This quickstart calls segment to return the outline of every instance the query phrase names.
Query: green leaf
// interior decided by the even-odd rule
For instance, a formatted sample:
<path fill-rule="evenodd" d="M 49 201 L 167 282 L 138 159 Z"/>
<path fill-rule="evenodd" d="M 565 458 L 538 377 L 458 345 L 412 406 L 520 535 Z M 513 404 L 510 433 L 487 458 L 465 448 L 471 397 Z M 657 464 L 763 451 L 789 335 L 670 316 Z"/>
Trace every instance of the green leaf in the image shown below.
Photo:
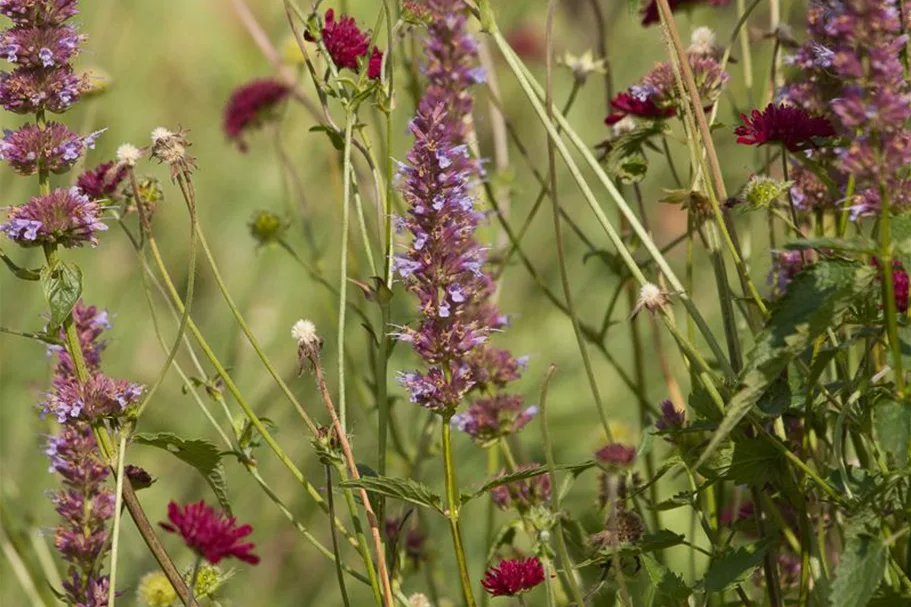
<path fill-rule="evenodd" d="M 895 215 L 891 218 L 890 225 L 890 234 L 894 249 L 895 256 L 902 264 L 906 270 L 911 268 L 911 214 L 905 213 L 899 215 Z"/>
<path fill-rule="evenodd" d="M 542 475 L 548 473 L 548 469 L 545 465 L 517 471 L 491 479 L 474 492 L 463 492 L 461 498 L 461 503 L 464 504 L 485 494 L 491 489 L 514 482 Z M 580 464 L 564 465 L 557 465 L 554 470 L 566 470 L 571 472 L 575 476 L 597 465 L 592 461 L 588 461 Z"/>
<path fill-rule="evenodd" d="M 442 499 L 426 486 L 411 479 L 380 476 L 366 476 L 359 479 L 350 479 L 341 483 L 340 486 L 344 488 L 362 488 L 366 491 L 412 503 L 418 505 L 432 508 L 442 512 Z"/>
<path fill-rule="evenodd" d="M 781 475 L 783 466 L 783 457 L 767 440 L 759 439 L 743 439 L 735 442 L 730 467 L 727 473 L 729 479 L 740 485 L 761 485 L 775 480 Z"/>
<path fill-rule="evenodd" d="M 693 593 L 680 576 L 649 555 L 643 555 L 641 558 L 643 566 L 649 582 L 649 593 L 654 599 L 654 605 L 659 606 L 665 605 L 677 607 Z"/>
<path fill-rule="evenodd" d="M 648 162 L 643 151 L 643 146 L 650 138 L 663 132 L 664 128 L 663 124 L 659 121 L 640 126 L 628 133 L 622 135 L 611 141 L 611 147 L 606 157 L 605 164 L 607 171 L 623 183 L 628 184 L 638 183 L 645 177 L 648 167 Z"/>
<path fill-rule="evenodd" d="M 879 401 L 874 410 L 874 426 L 876 439 L 885 450 L 895 457 L 899 466 L 904 466 L 908 460 L 909 439 L 911 441 L 911 405 L 899 403 L 891 399 L 884 399 Z"/>
<path fill-rule="evenodd" d="M 334 129 L 328 126 L 322 125 L 315 125 L 308 130 L 311 132 L 324 132 L 328 137 L 333 146 L 336 150 L 341 151 L 344 149 L 344 138 Z"/>
<path fill-rule="evenodd" d="M 165 432 L 154 434 L 140 433 L 134 435 L 132 439 L 135 443 L 159 448 L 170 453 L 196 469 L 203 477 L 213 491 L 221 507 L 230 515 L 231 511 L 227 493 L 227 485 L 224 467 L 221 460 L 221 454 L 217 447 L 209 441 L 198 439 L 184 439 L 174 434 Z"/>
<path fill-rule="evenodd" d="M 65 262 L 58 262 L 51 268 L 44 267 L 41 272 L 41 280 L 45 296 L 49 306 L 51 315 L 48 329 L 59 327 L 68 317 L 81 295 L 82 289 L 82 273 L 78 266 Z"/>
<path fill-rule="evenodd" d="M 725 554 L 711 563 L 702 583 L 707 593 L 723 592 L 735 586 L 746 579 L 761 565 L 769 545 L 767 541 L 742 546 Z"/>
<path fill-rule="evenodd" d="M 635 545 L 641 552 L 649 552 L 661 550 L 682 544 L 685 540 L 684 536 L 665 529 L 661 529 L 656 532 L 644 535 Z"/>
<path fill-rule="evenodd" d="M 848 539 L 845 549 L 840 557 L 830 595 L 830 603 L 832 607 L 864 607 L 870 600 L 882 582 L 886 567 L 886 549 L 881 538 L 877 536 L 858 535 Z"/>
<path fill-rule="evenodd" d="M 792 360 L 802 353 L 818 337 L 825 334 L 827 329 L 839 324 L 853 304 L 867 293 L 875 274 L 872 268 L 859 262 L 832 259 L 822 261 L 798 274 L 789 285 L 785 294 L 778 302 L 764 330 L 757 338 L 740 379 L 742 387 L 728 403 L 724 417 L 697 464 L 704 462 L 725 440 Z"/>

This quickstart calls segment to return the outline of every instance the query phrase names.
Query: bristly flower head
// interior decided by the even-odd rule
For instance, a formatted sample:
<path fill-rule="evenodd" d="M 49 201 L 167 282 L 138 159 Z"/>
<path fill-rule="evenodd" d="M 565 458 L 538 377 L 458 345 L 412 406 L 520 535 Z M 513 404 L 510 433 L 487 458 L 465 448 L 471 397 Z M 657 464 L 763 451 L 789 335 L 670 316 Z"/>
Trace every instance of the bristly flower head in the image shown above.
<path fill-rule="evenodd" d="M 202 501 L 182 507 L 172 501 L 168 507 L 169 523 L 161 522 L 160 526 L 169 532 L 181 535 L 188 547 L 211 563 L 216 564 L 225 558 L 232 557 L 253 565 L 259 563 L 260 558 L 251 552 L 255 547 L 253 543 L 240 543 L 241 540 L 252 533 L 253 527 L 247 524 L 238 526 L 236 519 L 217 512 Z"/>
<path fill-rule="evenodd" d="M 80 136 L 63 124 L 50 122 L 43 128 L 33 124 L 26 125 L 15 131 L 5 131 L 5 135 L 0 144 L 0 159 L 5 160 L 18 174 L 26 176 L 38 173 L 40 167 L 56 174 L 61 174 L 69 170 L 87 149 L 93 149 L 97 137 L 101 131 L 85 136 Z"/>
<path fill-rule="evenodd" d="M 167 577 L 161 571 L 154 571 L 143 576 L 140 581 L 136 594 L 136 598 L 140 605 L 147 607 L 170 607 L 179 600 L 176 592 Z"/>
<path fill-rule="evenodd" d="M 67 190 L 57 189 L 48 194 L 32 198 L 27 204 L 10 209 L 7 221 L 0 225 L 0 231 L 22 246 L 31 246 L 47 244 L 56 244 L 67 248 L 78 247 L 88 243 L 95 247 L 97 243 L 96 232 L 108 230 L 107 225 L 101 221 L 102 207 L 81 193 L 77 187 Z"/>
<path fill-rule="evenodd" d="M 909 307 L 909 288 L 911 288 L 911 282 L 908 274 L 899 260 L 893 260 L 892 269 L 893 287 L 896 306 L 899 313 L 903 314 L 907 312 Z M 880 270 L 880 275 L 877 280 L 882 280 L 882 271 L 880 262 L 875 256 L 872 260 L 872 265 Z"/>
<path fill-rule="evenodd" d="M 233 92 L 225 108 L 223 116 L 223 128 L 228 138 L 237 144 L 240 151 L 244 152 L 248 149 L 243 137 L 246 132 L 260 126 L 272 116 L 277 106 L 286 99 L 290 92 L 288 86 L 276 80 L 266 78 L 253 81 L 239 87 Z"/>
<path fill-rule="evenodd" d="M 481 583 L 487 592 L 493 596 L 515 596 L 530 590 L 543 582 L 545 575 L 542 563 L 536 556 L 525 559 L 515 559 L 503 560 L 496 566 L 492 567 L 485 572 L 485 576 Z"/>
<path fill-rule="evenodd" d="M 631 466 L 636 456 L 636 448 L 632 446 L 619 443 L 611 443 L 594 452 L 595 458 L 602 466 L 613 469 L 616 468 L 627 468 Z"/>
<path fill-rule="evenodd" d="M 520 512 L 528 512 L 532 507 L 545 505 L 550 501 L 551 493 L 551 480 L 549 474 L 545 473 L 494 487 L 490 491 L 491 499 L 498 507 L 504 510 L 514 507 Z M 530 463 L 518 466 L 516 473 L 541 467 L 536 463 Z M 501 477 L 507 475 L 504 469 L 497 477 Z"/>
<path fill-rule="evenodd" d="M 455 415 L 451 421 L 453 426 L 466 433 L 481 445 L 488 445 L 502 437 L 517 433 L 537 414 L 538 410 L 535 405 L 524 409 L 521 397 L 507 394 L 499 394 L 491 398 L 485 398 L 475 401 L 465 412 Z"/>
<path fill-rule="evenodd" d="M 379 48 L 374 47 L 369 60 L 367 74 L 369 79 L 378 80 L 381 78 L 382 72 L 383 53 Z"/>
<path fill-rule="evenodd" d="M 269 211 L 262 210 L 255 212 L 248 223 L 248 228 L 252 237 L 256 240 L 258 246 L 261 247 L 276 243 L 280 243 L 288 227 L 288 222 L 284 220 L 279 216 Z"/>
<path fill-rule="evenodd" d="M 338 69 L 348 68 L 357 71 L 359 58 L 366 56 L 369 48 L 369 39 L 359 28 L 352 17 L 343 14 L 336 22 L 334 10 L 330 9 L 325 12 L 324 22 L 321 32 L 321 38 L 332 61 Z M 313 37 L 309 33 L 304 37 L 309 41 L 314 41 Z"/>
<path fill-rule="evenodd" d="M 741 119 L 744 124 L 735 129 L 738 143 L 749 145 L 762 145 L 768 143 L 779 143 L 792 153 L 816 145 L 816 139 L 832 137 L 836 134 L 831 122 L 826 118 L 813 116 L 801 108 L 771 103 L 763 111 L 753 110 L 749 117 L 745 114 L 741 114 Z"/>
<path fill-rule="evenodd" d="M 99 165 L 94 169 L 86 171 L 77 178 L 77 187 L 92 200 L 108 200 L 112 198 L 127 175 L 126 167 L 118 166 L 115 162 L 111 161 Z"/>

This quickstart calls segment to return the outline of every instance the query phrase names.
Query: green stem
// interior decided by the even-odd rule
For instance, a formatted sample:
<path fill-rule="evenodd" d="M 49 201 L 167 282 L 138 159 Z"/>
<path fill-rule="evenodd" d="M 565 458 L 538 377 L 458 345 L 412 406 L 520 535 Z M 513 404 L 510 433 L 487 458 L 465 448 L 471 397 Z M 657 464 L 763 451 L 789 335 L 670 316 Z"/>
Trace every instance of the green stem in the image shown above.
<path fill-rule="evenodd" d="M 190 600 L 193 601 L 195 597 L 196 589 L 198 578 L 199 572 L 201 568 L 203 557 L 201 556 L 197 556 L 194 563 L 190 580 L 189 584 Z"/>
<path fill-rule="evenodd" d="M 125 431 L 121 437 L 119 445 L 116 472 L 116 486 L 114 516 L 112 532 L 112 538 L 110 564 L 109 589 L 108 602 L 109 607 L 114 607 L 116 598 L 117 560 L 119 549 L 119 543 L 122 515 L 124 472 L 125 455 L 127 440 L 127 435 Z"/>
<path fill-rule="evenodd" d="M 880 187 L 881 201 L 881 209 L 879 227 L 880 243 L 879 258 L 883 280 L 882 294 L 886 320 L 886 329 L 892 353 L 892 361 L 897 392 L 900 399 L 904 396 L 905 388 L 901 347 L 898 329 L 898 313 L 895 298 L 895 292 L 892 268 L 893 260 L 893 248 L 891 238 L 891 216 L 889 195 L 884 186 Z"/>
<path fill-rule="evenodd" d="M 349 607 L 350 605 L 346 586 L 342 568 L 342 563 L 336 530 L 330 526 L 333 554 L 336 567 L 337 580 L 342 600 L 345 607 Z M 332 483 L 331 466 L 325 465 L 325 474 L 327 486 L 327 500 L 330 512 L 330 516 L 334 516 L 334 501 Z"/>
<path fill-rule="evenodd" d="M 467 607 L 475 607 L 476 605 L 467 568 L 467 563 L 461 536 L 459 524 L 459 492 L 456 480 L 452 453 L 450 417 L 444 417 L 442 421 L 442 440 L 444 471 L 446 491 L 447 509 L 446 515 L 449 521 L 450 530 L 454 547 L 463 595 Z"/>
<path fill-rule="evenodd" d="M 347 274 L 348 254 L 350 189 L 351 151 L 351 144 L 353 124 L 353 117 L 347 112 L 345 126 L 343 160 L 343 201 L 341 235 L 340 270 L 337 343 L 338 404 L 337 408 L 342 431 L 347 433 L 347 409 L 345 383 L 344 343 L 346 312 Z"/>

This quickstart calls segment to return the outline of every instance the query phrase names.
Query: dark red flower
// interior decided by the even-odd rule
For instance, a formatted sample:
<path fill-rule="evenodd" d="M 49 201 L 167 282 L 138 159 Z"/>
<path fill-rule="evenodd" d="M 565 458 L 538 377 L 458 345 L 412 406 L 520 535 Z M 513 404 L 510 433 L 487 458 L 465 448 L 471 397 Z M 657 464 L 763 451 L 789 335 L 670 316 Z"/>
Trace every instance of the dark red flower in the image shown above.
<path fill-rule="evenodd" d="M 383 55 L 383 51 L 376 47 L 374 47 L 368 63 L 368 70 L 367 74 L 369 79 L 378 80 L 381 78 Z"/>
<path fill-rule="evenodd" d="M 530 24 L 526 23 L 517 26 L 512 29 L 506 34 L 506 38 L 515 53 L 521 58 L 526 61 L 542 61 L 545 57 L 545 48 L 543 36 L 538 30 Z"/>
<path fill-rule="evenodd" d="M 168 516 L 170 523 L 160 522 L 160 526 L 169 532 L 181 535 L 188 547 L 211 563 L 216 564 L 225 557 L 233 557 L 253 565 L 259 563 L 260 558 L 250 552 L 254 549 L 254 543 L 238 543 L 241 539 L 251 534 L 253 530 L 250 525 L 237 526 L 236 519 L 217 512 L 202 501 L 181 507 L 173 501 L 168 504 Z"/>
<path fill-rule="evenodd" d="M 629 466 L 635 458 L 637 448 L 619 443 L 611 443 L 595 452 L 595 459 L 604 465 L 624 467 Z"/>
<path fill-rule="evenodd" d="M 678 9 L 690 7 L 703 3 L 712 6 L 723 6 L 728 4 L 731 0 L 669 0 L 669 5 L 672 12 L 676 12 Z M 657 4 L 657 0 L 650 0 L 646 6 L 642 9 L 642 26 L 648 26 L 660 22 L 660 17 Z"/>
<path fill-rule="evenodd" d="M 338 69 L 347 68 L 356 70 L 358 66 L 358 59 L 367 55 L 369 44 L 368 38 L 357 26 L 353 18 L 344 15 L 336 22 L 333 8 L 325 13 L 324 23 L 321 33 L 322 40 L 333 62 Z M 304 37 L 310 41 L 314 41 L 313 37 L 308 34 Z"/>
<path fill-rule="evenodd" d="M 611 114 L 605 119 L 605 123 L 610 126 L 618 122 L 628 115 L 644 118 L 660 119 L 672 117 L 676 114 L 676 108 L 672 106 L 664 108 L 659 107 L 650 96 L 643 99 L 641 96 L 635 96 L 629 92 L 622 92 L 610 101 L 611 105 L 617 112 Z"/>
<path fill-rule="evenodd" d="M 896 307 L 899 313 L 903 314 L 907 312 L 909 307 L 909 290 L 911 290 L 911 281 L 908 274 L 899 260 L 894 260 L 892 266 L 892 271 L 893 285 Z M 880 263 L 878 259 L 874 257 L 871 262 L 875 267 L 880 268 Z M 879 280 L 882 280 L 880 275 Z"/>
<path fill-rule="evenodd" d="M 241 151 L 246 151 L 247 147 L 243 139 L 243 133 L 249 129 L 259 126 L 278 104 L 282 102 L 290 93 L 290 89 L 283 83 L 270 79 L 259 79 L 248 83 L 236 89 L 232 94 L 225 108 L 223 118 L 223 128 L 228 138 L 236 142 Z"/>
<path fill-rule="evenodd" d="M 502 560 L 498 565 L 487 570 L 481 583 L 487 592 L 493 596 L 514 596 L 523 592 L 530 590 L 544 581 L 544 570 L 541 561 L 536 557 L 525 559 L 518 559 Z"/>
<path fill-rule="evenodd" d="M 81 191 L 92 200 L 110 199 L 128 173 L 125 166 L 118 166 L 113 162 L 107 162 L 97 166 L 95 169 L 87 171 L 78 177 L 77 184 Z"/>
<path fill-rule="evenodd" d="M 832 137 L 836 134 L 831 122 L 826 118 L 813 116 L 804 110 L 795 106 L 770 104 L 762 111 L 753 110 L 750 117 L 740 114 L 744 125 L 736 128 L 737 142 L 748 145 L 761 145 L 767 143 L 780 143 L 789 151 L 794 152 L 813 144 L 814 138 Z"/>

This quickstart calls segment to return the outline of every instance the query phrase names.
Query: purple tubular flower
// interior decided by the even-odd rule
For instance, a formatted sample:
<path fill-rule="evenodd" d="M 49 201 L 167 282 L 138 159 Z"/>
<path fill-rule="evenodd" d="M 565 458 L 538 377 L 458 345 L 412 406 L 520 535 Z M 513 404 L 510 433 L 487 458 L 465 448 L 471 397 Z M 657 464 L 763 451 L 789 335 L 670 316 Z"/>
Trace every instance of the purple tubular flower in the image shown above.
<path fill-rule="evenodd" d="M 9 210 L 8 220 L 0 226 L 0 231 L 22 246 L 31 246 L 47 244 L 56 244 L 67 248 L 78 247 L 88 243 L 94 247 L 97 243 L 96 232 L 107 230 L 107 225 L 101 221 L 102 207 L 82 194 L 78 188 L 72 188 L 68 190 L 57 189 L 46 195 L 34 197 L 26 204 Z"/>
<path fill-rule="evenodd" d="M 111 328 L 108 312 L 104 310 L 100 310 L 94 306 L 86 306 L 80 299 L 72 311 L 73 322 L 81 347 L 84 361 L 88 370 L 93 373 L 99 370 L 101 354 L 106 347 L 106 342 L 100 339 L 103 332 Z M 75 369 L 72 359 L 66 349 L 61 346 L 48 346 L 48 354 L 55 353 L 59 356 L 55 374 L 59 377 L 75 377 Z M 59 332 L 60 341 L 65 341 L 65 332 L 62 327 Z"/>
<path fill-rule="evenodd" d="M 808 14 L 809 40 L 798 49 L 790 61 L 799 71 L 782 92 L 782 99 L 809 111 L 828 115 L 836 131 L 848 141 L 846 145 L 821 158 L 814 158 L 815 163 L 829 165 L 841 192 L 845 194 L 849 174 L 853 178 L 854 194 L 848 201 L 854 218 L 879 213 L 881 191 L 889 192 L 891 207 L 907 206 L 911 200 L 911 182 L 905 169 L 911 162 L 911 87 L 904 77 L 901 54 L 905 41 L 896 0 L 853 0 L 849 2 L 822 0 L 811 4 Z M 812 199 L 813 192 L 807 191 L 803 195 Z"/>
<path fill-rule="evenodd" d="M 682 428 L 685 424 L 686 418 L 685 412 L 677 410 L 671 400 L 665 399 L 662 403 L 660 408 L 662 416 L 656 422 L 655 426 L 658 431 L 668 431 Z"/>
<path fill-rule="evenodd" d="M 42 68 L 49 68 L 66 64 L 79 53 L 79 47 L 86 37 L 81 35 L 71 26 L 36 26 L 20 25 L 0 33 L 0 56 L 8 61 L 25 67 Z"/>
<path fill-rule="evenodd" d="M 100 607 L 107 605 L 108 577 L 100 575 L 100 565 L 109 548 L 107 522 L 114 516 L 115 494 L 104 485 L 109 473 L 107 466 L 100 459 L 92 430 L 87 423 L 73 422 L 64 426 L 58 435 L 49 439 L 46 452 L 51 462 L 51 470 L 61 476 L 63 485 L 53 499 L 56 510 L 63 520 L 54 535 L 54 545 L 69 566 L 63 588 L 68 604 Z"/>
<path fill-rule="evenodd" d="M 36 174 L 41 167 L 55 174 L 63 174 L 72 167 L 87 149 L 93 149 L 96 140 L 101 131 L 85 136 L 81 136 L 69 129 L 66 125 L 50 122 L 43 128 L 34 124 L 26 125 L 15 131 L 6 131 L 3 139 L 0 143 L 0 159 L 5 160 L 18 174 L 26 176 Z"/>
<path fill-rule="evenodd" d="M 0 72 L 0 105 L 8 111 L 19 114 L 35 113 L 45 110 L 56 113 L 61 113 L 69 109 L 90 86 L 87 75 L 76 75 L 70 66 L 66 65 L 52 69 L 46 69 L 21 67 L 11 72 Z"/>
<path fill-rule="evenodd" d="M 0 13 L 10 19 L 17 25 L 27 25 L 34 24 L 52 26 L 58 26 L 78 14 L 78 0 L 0 0 Z"/>
<path fill-rule="evenodd" d="M 471 436 L 475 441 L 482 445 L 488 445 L 502 437 L 517 433 L 532 420 L 538 411 L 536 405 L 523 409 L 522 399 L 517 396 L 504 394 L 500 394 L 490 398 L 479 399 L 472 404 L 466 412 L 455 415 L 450 421 L 455 427 Z"/>

